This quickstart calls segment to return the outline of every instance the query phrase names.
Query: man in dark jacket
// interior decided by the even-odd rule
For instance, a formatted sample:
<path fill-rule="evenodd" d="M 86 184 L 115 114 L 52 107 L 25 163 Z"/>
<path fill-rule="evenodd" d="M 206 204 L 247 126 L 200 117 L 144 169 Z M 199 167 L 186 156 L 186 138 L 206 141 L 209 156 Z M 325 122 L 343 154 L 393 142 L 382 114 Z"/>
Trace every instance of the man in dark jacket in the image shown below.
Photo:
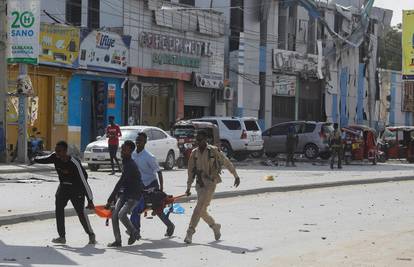
<path fill-rule="evenodd" d="M 115 208 L 112 213 L 112 222 L 115 239 L 113 243 L 108 244 L 109 247 L 121 247 L 122 245 L 121 236 L 119 226 L 119 219 L 127 229 L 127 232 L 131 234 L 127 244 L 132 245 L 135 241 L 141 239 L 138 231 L 131 222 L 127 216 L 128 213 L 131 213 L 140 200 L 143 187 L 139 170 L 131 156 L 132 153 L 135 149 L 135 145 L 132 141 L 128 140 L 121 146 L 121 153 L 123 165 L 123 171 L 120 179 L 117 183 L 107 202 L 106 208 L 109 208 L 111 204 L 115 202 Z"/>
<path fill-rule="evenodd" d="M 294 155 L 299 139 L 298 141 L 298 136 L 296 133 L 295 125 L 294 127 L 293 125 L 289 127 L 286 142 L 286 150 L 287 154 L 286 161 L 286 167 L 288 167 L 291 162 L 292 164 L 293 165 L 291 166 L 296 167 L 294 160 Z"/>
<path fill-rule="evenodd" d="M 52 243 L 64 244 L 66 243 L 65 234 L 65 225 L 64 210 L 69 200 L 70 200 L 74 208 L 85 231 L 89 236 L 89 244 L 95 244 L 96 242 L 95 235 L 92 229 L 88 218 L 84 211 L 85 195 L 88 201 L 88 205 L 87 208 L 92 209 L 94 208 L 92 192 L 88 184 L 87 179 L 88 175 L 78 159 L 67 155 L 68 145 L 65 141 L 61 141 L 56 144 L 54 153 L 44 157 L 36 157 L 34 160 L 35 163 L 45 164 L 49 164 L 53 163 L 58 174 L 60 183 L 56 193 L 55 210 L 57 229 L 59 236 L 60 237 L 52 239 Z"/>

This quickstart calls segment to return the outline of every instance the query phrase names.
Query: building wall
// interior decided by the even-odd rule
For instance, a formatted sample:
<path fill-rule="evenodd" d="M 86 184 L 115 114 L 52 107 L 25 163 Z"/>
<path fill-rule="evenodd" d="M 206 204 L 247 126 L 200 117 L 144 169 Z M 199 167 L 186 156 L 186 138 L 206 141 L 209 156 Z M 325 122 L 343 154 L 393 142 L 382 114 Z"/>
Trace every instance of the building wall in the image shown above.
<path fill-rule="evenodd" d="M 169 28 L 156 25 L 153 21 L 153 11 L 149 10 L 144 0 L 125 0 L 124 25 L 124 34 L 132 36 L 130 55 L 130 66 L 140 68 L 187 73 L 197 72 L 204 73 L 223 73 L 224 65 L 224 35 L 218 37 L 214 36 L 206 35 L 194 32 L 182 32 Z M 160 65 L 153 62 L 153 53 L 176 54 L 178 53 L 168 53 L 164 51 L 142 47 L 139 43 L 140 36 L 142 32 L 147 32 L 157 34 L 161 34 L 170 37 L 175 37 L 210 43 L 212 48 L 213 56 L 209 57 L 200 57 L 201 61 L 200 68 L 195 68 L 164 64 Z M 176 11 L 179 12 L 189 12 L 187 11 Z"/>
<path fill-rule="evenodd" d="M 379 100 L 377 104 L 379 112 L 378 122 L 380 126 L 409 126 L 413 125 L 413 114 L 410 112 L 406 112 L 402 111 L 403 101 L 403 83 L 402 76 L 401 72 L 393 71 L 390 70 L 378 69 L 379 75 L 380 96 Z"/>

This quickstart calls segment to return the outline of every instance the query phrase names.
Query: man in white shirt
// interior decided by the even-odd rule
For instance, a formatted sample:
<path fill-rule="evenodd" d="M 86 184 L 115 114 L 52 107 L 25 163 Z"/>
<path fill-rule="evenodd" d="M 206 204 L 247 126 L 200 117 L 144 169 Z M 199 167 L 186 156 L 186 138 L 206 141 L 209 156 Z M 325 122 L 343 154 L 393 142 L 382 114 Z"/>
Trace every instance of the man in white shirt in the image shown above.
<path fill-rule="evenodd" d="M 147 142 L 147 135 L 143 132 L 138 134 L 136 141 L 136 151 L 133 151 L 132 158 L 136 163 L 141 174 L 141 178 L 144 185 L 144 191 L 158 190 L 163 191 L 163 177 L 161 169 L 159 165 L 155 156 L 145 149 L 145 146 Z M 165 236 L 169 237 L 173 235 L 175 227 L 173 223 L 169 219 L 163 212 L 156 214 L 167 227 L 167 230 Z M 142 206 L 138 205 L 133 211 L 131 215 L 131 221 L 136 228 L 140 231 L 140 212 L 142 212 Z"/>

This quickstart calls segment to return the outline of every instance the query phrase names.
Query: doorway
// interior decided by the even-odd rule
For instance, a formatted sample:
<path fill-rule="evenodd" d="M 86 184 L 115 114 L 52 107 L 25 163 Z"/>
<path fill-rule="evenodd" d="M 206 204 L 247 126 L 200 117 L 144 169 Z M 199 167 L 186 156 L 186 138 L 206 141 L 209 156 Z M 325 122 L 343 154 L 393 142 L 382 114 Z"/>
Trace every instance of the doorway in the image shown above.
<path fill-rule="evenodd" d="M 81 108 L 81 151 L 84 151 L 87 145 L 92 142 L 96 140 L 97 136 L 102 136 L 105 134 L 106 122 L 106 110 L 107 92 L 105 88 L 105 83 L 101 81 L 93 81 L 83 80 L 81 88 L 82 88 Z"/>

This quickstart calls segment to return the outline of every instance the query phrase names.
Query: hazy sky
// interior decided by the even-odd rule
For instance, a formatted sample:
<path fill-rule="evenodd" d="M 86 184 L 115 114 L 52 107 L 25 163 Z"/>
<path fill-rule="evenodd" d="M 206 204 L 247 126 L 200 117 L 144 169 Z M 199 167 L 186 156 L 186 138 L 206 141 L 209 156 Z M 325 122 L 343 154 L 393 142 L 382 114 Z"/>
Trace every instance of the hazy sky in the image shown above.
<path fill-rule="evenodd" d="M 414 0 L 375 0 L 374 5 L 380 7 L 393 10 L 392 26 L 402 22 L 402 10 L 406 10 L 409 9 L 414 10 Z"/>

